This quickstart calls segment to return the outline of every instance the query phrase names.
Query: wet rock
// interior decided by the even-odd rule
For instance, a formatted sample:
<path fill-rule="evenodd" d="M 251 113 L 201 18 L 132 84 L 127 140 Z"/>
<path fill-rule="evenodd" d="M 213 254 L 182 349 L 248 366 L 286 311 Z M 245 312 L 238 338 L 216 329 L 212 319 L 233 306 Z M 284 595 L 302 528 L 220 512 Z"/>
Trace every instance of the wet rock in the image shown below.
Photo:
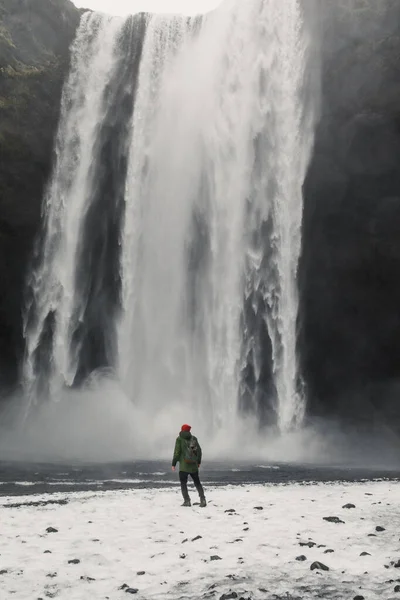
<path fill-rule="evenodd" d="M 332 516 L 328 517 L 323 517 L 323 520 L 327 521 L 327 522 L 339 524 L 340 523 L 345 523 L 339 517 L 335 516 Z"/>
<path fill-rule="evenodd" d="M 59 531 L 55 528 L 50 526 L 46 530 L 47 533 L 56 533 Z"/>
<path fill-rule="evenodd" d="M 374 529 L 378 532 L 382 532 L 386 530 L 385 528 L 381 526 L 378 526 Z"/>
<path fill-rule="evenodd" d="M 317 543 L 310 541 L 306 542 L 299 542 L 299 545 L 302 547 L 307 547 L 312 548 L 317 545 L 315 544 Z"/>
<path fill-rule="evenodd" d="M 310 567 L 310 570 L 318 570 L 329 571 L 329 567 L 322 563 L 318 561 L 316 561 L 312 563 Z"/>
<path fill-rule="evenodd" d="M 68 564 L 79 564 L 81 562 L 80 559 L 70 559 L 72 560 L 68 560 Z"/>
<path fill-rule="evenodd" d="M 361 557 L 366 556 L 371 556 L 371 554 L 367 552 L 365 552 L 365 551 L 360 554 Z"/>
<path fill-rule="evenodd" d="M 357 507 L 355 505 L 351 503 L 348 503 L 346 504 L 341 508 L 346 509 L 353 509 Z"/>
<path fill-rule="evenodd" d="M 304 555 L 299 555 L 301 556 L 297 556 L 295 560 L 301 562 L 308 560 L 306 559 L 308 558 Z"/>
<path fill-rule="evenodd" d="M 198 535 L 191 540 L 192 542 L 196 541 L 203 538 L 202 537 L 201 535 L 200 535 Z"/>
<path fill-rule="evenodd" d="M 17 508 L 29 506 L 30 507 L 34 507 L 45 506 L 54 504 L 61 505 L 66 505 L 68 502 L 68 500 L 62 499 L 58 500 L 38 501 L 34 501 L 15 503 L 10 503 L 2 506 L 2 508 Z"/>
<path fill-rule="evenodd" d="M 220 556 L 216 555 L 212 555 L 211 557 L 210 555 L 210 561 L 222 560 Z"/>

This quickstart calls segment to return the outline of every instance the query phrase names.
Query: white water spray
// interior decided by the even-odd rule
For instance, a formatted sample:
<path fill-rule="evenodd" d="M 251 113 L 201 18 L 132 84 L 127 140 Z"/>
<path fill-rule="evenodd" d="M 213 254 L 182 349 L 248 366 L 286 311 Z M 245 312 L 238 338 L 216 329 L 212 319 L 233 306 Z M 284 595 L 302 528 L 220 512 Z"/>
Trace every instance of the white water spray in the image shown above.
<path fill-rule="evenodd" d="M 247 293 L 257 290 L 261 293 L 268 308 L 265 317 L 272 345 L 274 382 L 276 388 L 278 424 L 281 431 L 286 431 L 301 424 L 305 408 L 302 381 L 298 366 L 296 343 L 296 323 L 298 307 L 297 270 L 301 247 L 302 202 L 302 187 L 311 153 L 314 137 L 314 124 L 316 100 L 313 106 L 306 105 L 306 76 L 310 54 L 310 41 L 303 23 L 300 1 L 292 0 L 279 3 L 269 0 L 262 3 L 261 19 L 258 24 L 259 42 L 263 46 L 263 40 L 268 40 L 268 46 L 258 53 L 258 110 L 253 123 L 253 138 L 256 142 L 257 157 L 255 170 L 252 176 L 252 199 L 247 230 L 250 235 L 247 248 L 248 274 L 246 289 Z M 270 236 L 270 246 L 266 257 L 262 239 L 253 233 L 261 230 L 260 223 L 267 223 Z"/>
<path fill-rule="evenodd" d="M 35 355 L 50 319 L 54 329 L 49 373 L 47 373 L 50 397 L 57 399 L 63 385 L 72 386 L 77 370 L 77 351 L 72 349 L 72 338 L 81 319 L 86 299 L 77 287 L 77 255 L 82 236 L 82 226 L 93 184 L 92 160 L 95 151 L 97 129 L 104 115 L 102 101 L 105 87 L 109 81 L 115 64 L 115 43 L 124 21 L 90 13 L 83 15 L 71 53 L 71 65 L 69 77 L 63 91 L 60 122 L 56 143 L 56 161 L 44 202 L 45 224 L 44 242 L 39 266 L 32 272 L 29 285 L 32 290 L 33 316 L 31 322 L 25 321 L 26 353 L 23 376 L 29 399 L 35 401 L 38 394 L 37 383 L 40 376 L 35 369 Z M 32 307 L 28 307 L 28 316 Z"/>
<path fill-rule="evenodd" d="M 147 32 L 141 66 L 128 180 L 122 262 L 123 294 L 123 316 L 120 328 L 120 374 L 124 385 L 139 404 L 162 421 L 174 405 L 180 405 L 182 414 L 191 414 L 207 433 L 222 426 L 232 432 L 237 421 L 242 335 L 240 325 L 244 295 L 249 285 L 259 287 L 270 307 L 265 316 L 273 348 L 274 374 L 278 401 L 277 412 L 281 431 L 301 422 L 305 402 L 297 392 L 296 326 L 297 306 L 296 274 L 301 238 L 302 196 L 301 190 L 313 140 L 312 119 L 305 117 L 301 94 L 307 65 L 307 37 L 298 0 L 256 0 L 244 3 L 239 1 L 227 3 L 200 23 L 182 18 L 153 17 Z M 253 248 L 252 233 L 272 220 L 271 258 L 267 269 L 261 267 L 265 247 Z"/>

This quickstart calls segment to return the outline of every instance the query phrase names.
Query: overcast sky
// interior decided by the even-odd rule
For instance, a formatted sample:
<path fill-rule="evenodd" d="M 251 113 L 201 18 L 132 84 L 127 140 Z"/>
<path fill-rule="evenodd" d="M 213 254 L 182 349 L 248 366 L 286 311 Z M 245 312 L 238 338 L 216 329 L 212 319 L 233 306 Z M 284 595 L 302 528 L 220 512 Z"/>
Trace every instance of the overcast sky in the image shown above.
<path fill-rule="evenodd" d="M 105 12 L 116 15 L 126 15 L 141 11 L 153 12 L 194 14 L 211 10 L 220 4 L 222 0 L 71 0 L 79 7 L 83 7 Z"/>

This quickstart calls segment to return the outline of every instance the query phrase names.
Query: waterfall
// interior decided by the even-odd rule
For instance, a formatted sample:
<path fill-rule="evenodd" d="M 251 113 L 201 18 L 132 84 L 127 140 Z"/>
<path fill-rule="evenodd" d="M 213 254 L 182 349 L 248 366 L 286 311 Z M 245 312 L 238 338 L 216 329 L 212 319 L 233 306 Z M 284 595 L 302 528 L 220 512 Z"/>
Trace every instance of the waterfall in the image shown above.
<path fill-rule="evenodd" d="M 252 134 L 254 158 L 252 169 L 246 227 L 246 272 L 245 295 L 246 299 L 244 349 L 245 368 L 251 365 L 253 373 L 253 403 L 261 380 L 271 370 L 273 389 L 269 386 L 270 400 L 277 414 L 277 421 L 280 431 L 286 431 L 301 424 L 305 409 L 304 387 L 297 360 L 297 315 L 298 309 L 297 270 L 301 247 L 302 202 L 302 188 L 313 145 L 316 98 L 310 105 L 307 100 L 309 82 L 307 72 L 311 58 L 309 34 L 303 22 L 301 2 L 292 0 L 277 3 L 272 0 L 262 2 L 261 18 L 258 22 L 260 47 L 268 40 L 263 52 L 259 52 L 254 92 L 258 100 L 257 110 L 253 116 Z M 272 354 L 272 363 L 265 365 L 266 346 Z"/>
<path fill-rule="evenodd" d="M 118 297 L 115 289 L 118 285 L 118 238 L 126 170 L 124 164 L 133 107 L 135 68 L 140 47 L 142 18 L 126 21 L 87 12 L 82 18 L 71 52 L 70 74 L 63 91 L 60 121 L 56 143 L 56 160 L 44 201 L 44 232 L 37 245 L 32 272 L 29 279 L 24 328 L 26 347 L 23 374 L 26 391 L 31 402 L 44 395 L 56 399 L 64 386 L 72 386 L 84 367 L 87 353 L 91 354 L 92 364 L 96 366 L 96 354 L 107 355 L 109 360 L 113 350 L 112 317 Z M 94 331 L 100 321 L 102 332 Z M 109 362 L 103 357 L 99 357 L 100 363 Z"/>
<path fill-rule="evenodd" d="M 254 414 L 269 405 L 282 432 L 301 422 L 304 408 L 296 350 L 297 289 L 296 274 L 301 244 L 302 188 L 313 140 L 313 112 L 304 98 L 310 39 L 299 0 L 228 0 L 218 10 L 198 18 L 174 16 L 137 16 L 127 21 L 85 14 L 73 46 L 70 76 L 64 90 L 57 144 L 57 158 L 45 203 L 45 229 L 30 279 L 25 325 L 26 345 L 24 376 L 29 395 L 37 398 L 45 387 L 52 398 L 61 388 L 80 384 L 94 369 L 111 367 L 125 393 L 146 416 L 164 423 L 169 415 L 187 415 L 201 423 L 203 431 L 234 430 L 240 407 Z"/>

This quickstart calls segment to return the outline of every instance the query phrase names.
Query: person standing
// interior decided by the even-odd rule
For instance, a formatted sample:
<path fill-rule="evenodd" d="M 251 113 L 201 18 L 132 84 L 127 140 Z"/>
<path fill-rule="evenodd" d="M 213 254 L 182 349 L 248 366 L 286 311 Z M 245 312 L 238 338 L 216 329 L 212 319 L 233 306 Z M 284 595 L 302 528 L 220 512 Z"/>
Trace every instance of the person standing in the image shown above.
<path fill-rule="evenodd" d="M 176 440 L 172 463 L 172 470 L 176 471 L 176 465 L 179 461 L 179 475 L 182 493 L 184 501 L 182 506 L 191 507 L 191 501 L 188 491 L 187 484 L 189 475 L 191 476 L 200 498 L 200 507 L 206 507 L 206 501 L 203 488 L 199 476 L 199 469 L 202 459 L 202 451 L 199 443 L 196 437 L 191 434 L 191 426 L 187 424 L 183 424 Z"/>

